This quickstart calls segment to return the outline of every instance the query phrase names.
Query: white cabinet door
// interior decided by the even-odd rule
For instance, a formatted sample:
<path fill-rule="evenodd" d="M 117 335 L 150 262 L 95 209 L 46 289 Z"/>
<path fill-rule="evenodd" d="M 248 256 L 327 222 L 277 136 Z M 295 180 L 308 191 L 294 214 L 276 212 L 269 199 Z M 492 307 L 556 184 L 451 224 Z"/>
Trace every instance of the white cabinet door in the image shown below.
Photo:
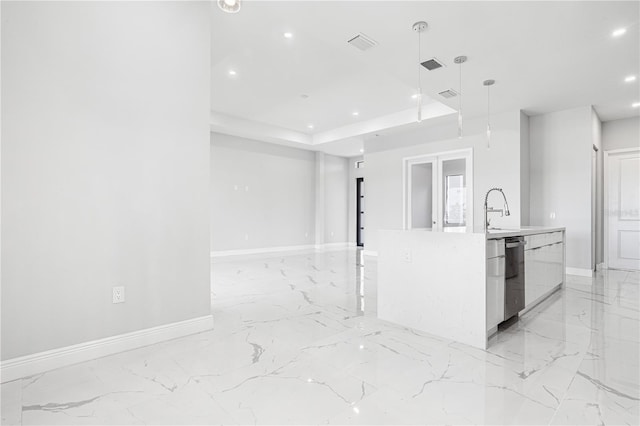
<path fill-rule="evenodd" d="M 541 263 L 541 256 L 543 247 L 537 247 L 533 249 L 525 250 L 525 306 L 529 305 L 539 297 L 544 278 L 544 269 Z"/>
<path fill-rule="evenodd" d="M 550 271 L 549 288 L 546 290 L 548 291 L 560 284 L 564 281 L 564 244 L 561 242 L 549 246 L 550 264 Z"/>
<path fill-rule="evenodd" d="M 505 278 L 504 274 L 505 268 L 505 258 L 503 256 L 487 259 L 487 299 L 486 312 L 487 330 L 490 330 L 504 320 L 504 292 Z"/>
<path fill-rule="evenodd" d="M 525 250 L 525 306 L 528 306 L 537 300 L 555 287 L 563 282 L 564 278 L 564 244 L 561 242 L 553 244 L 541 246 L 531 249 Z"/>

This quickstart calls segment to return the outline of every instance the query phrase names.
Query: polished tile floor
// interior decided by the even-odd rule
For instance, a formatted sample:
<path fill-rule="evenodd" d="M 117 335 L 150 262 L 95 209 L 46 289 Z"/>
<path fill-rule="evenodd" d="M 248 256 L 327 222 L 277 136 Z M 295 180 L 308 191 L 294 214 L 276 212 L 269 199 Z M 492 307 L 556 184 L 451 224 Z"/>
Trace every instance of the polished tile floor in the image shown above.
<path fill-rule="evenodd" d="M 376 261 L 353 249 L 339 251 L 296 253 L 215 260 L 212 274 L 214 330 L 2 384 L 2 424 L 431 424 L 639 424 L 640 384 L 639 273 L 606 271 L 593 278 L 567 276 L 567 286 L 499 334 L 487 352 L 401 327 L 376 319 Z"/>

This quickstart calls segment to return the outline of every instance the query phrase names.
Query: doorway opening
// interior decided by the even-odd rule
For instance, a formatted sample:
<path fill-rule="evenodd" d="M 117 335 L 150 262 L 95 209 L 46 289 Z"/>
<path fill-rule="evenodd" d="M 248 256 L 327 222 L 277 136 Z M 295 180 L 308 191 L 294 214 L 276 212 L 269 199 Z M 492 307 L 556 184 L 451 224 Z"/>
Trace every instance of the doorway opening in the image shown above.
<path fill-rule="evenodd" d="M 404 229 L 461 228 L 468 226 L 473 226 L 473 218 L 472 149 L 467 149 L 406 158 L 403 160 L 404 178 L 403 192 L 404 202 L 403 225 Z"/>
<path fill-rule="evenodd" d="M 356 179 L 356 241 L 358 247 L 364 247 L 364 178 L 360 177 Z"/>

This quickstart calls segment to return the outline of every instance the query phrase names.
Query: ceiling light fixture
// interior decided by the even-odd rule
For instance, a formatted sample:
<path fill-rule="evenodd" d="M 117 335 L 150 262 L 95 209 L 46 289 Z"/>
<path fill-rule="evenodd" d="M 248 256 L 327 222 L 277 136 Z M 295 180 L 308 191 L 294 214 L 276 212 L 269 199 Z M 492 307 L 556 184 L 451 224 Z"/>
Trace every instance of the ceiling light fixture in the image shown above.
<path fill-rule="evenodd" d="M 351 114 L 354 116 L 359 116 L 359 112 L 355 111 Z"/>
<path fill-rule="evenodd" d="M 314 127 L 314 125 L 313 124 L 309 124 L 306 126 L 310 129 L 313 129 Z"/>
<path fill-rule="evenodd" d="M 612 36 L 615 37 L 619 37 L 625 34 L 627 30 L 625 29 L 627 28 L 621 28 L 617 29 L 612 32 Z"/>
<path fill-rule="evenodd" d="M 459 64 L 459 86 L 458 90 L 459 96 L 458 124 L 458 138 L 462 138 L 463 134 L 463 127 L 462 104 L 462 64 L 467 61 L 467 56 L 459 56 L 454 59 L 454 63 Z"/>
<path fill-rule="evenodd" d="M 490 117 L 490 87 L 495 84 L 495 80 L 490 79 L 485 81 L 484 80 L 483 85 L 487 87 L 487 127 L 486 131 L 487 139 L 487 149 L 490 149 L 491 134 Z"/>
<path fill-rule="evenodd" d="M 361 148 L 360 151 L 360 153 L 364 153 L 364 149 Z"/>
<path fill-rule="evenodd" d="M 290 32 L 286 32 L 282 35 L 286 38 L 289 39 L 293 38 L 293 34 Z"/>
<path fill-rule="evenodd" d="M 413 94 L 411 97 L 411 99 L 415 99 L 414 100 L 418 98 L 418 94 Z"/>
<path fill-rule="evenodd" d="M 418 35 L 418 60 L 417 67 L 418 73 L 417 78 L 418 92 L 416 97 L 417 101 L 417 122 L 422 122 L 422 99 L 421 76 L 421 34 L 426 30 L 428 26 L 427 22 L 423 21 L 419 21 L 413 24 L 412 28 Z"/>
<path fill-rule="evenodd" d="M 633 108 L 637 108 L 640 107 L 640 102 L 634 102 L 632 105 Z"/>
<path fill-rule="evenodd" d="M 231 76 L 236 76 L 237 74 L 238 73 L 234 70 L 232 69 L 228 71 L 228 75 Z"/>
<path fill-rule="evenodd" d="M 632 82 L 636 80 L 636 76 L 634 75 L 629 75 L 631 76 L 627 76 L 624 80 L 626 82 Z"/>
<path fill-rule="evenodd" d="M 220 9 L 228 13 L 236 13 L 240 10 L 241 6 L 241 0 L 218 0 L 217 2 Z"/>

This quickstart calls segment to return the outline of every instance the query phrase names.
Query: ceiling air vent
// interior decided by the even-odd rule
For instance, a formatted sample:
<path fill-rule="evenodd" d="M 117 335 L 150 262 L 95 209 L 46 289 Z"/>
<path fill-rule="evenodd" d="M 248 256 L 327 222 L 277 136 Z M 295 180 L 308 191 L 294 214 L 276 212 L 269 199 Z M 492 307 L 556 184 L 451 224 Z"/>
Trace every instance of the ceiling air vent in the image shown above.
<path fill-rule="evenodd" d="M 443 67 L 443 64 L 440 62 L 435 58 L 431 58 L 421 63 L 421 65 L 425 67 L 426 69 L 430 71 Z"/>
<path fill-rule="evenodd" d="M 440 92 L 439 91 L 439 95 L 447 99 L 455 97 L 459 94 L 458 93 L 452 89 L 447 89 L 447 90 Z"/>
<path fill-rule="evenodd" d="M 347 41 L 348 43 L 357 48 L 363 51 L 365 51 L 377 45 L 377 42 L 365 35 L 361 33 Z"/>

